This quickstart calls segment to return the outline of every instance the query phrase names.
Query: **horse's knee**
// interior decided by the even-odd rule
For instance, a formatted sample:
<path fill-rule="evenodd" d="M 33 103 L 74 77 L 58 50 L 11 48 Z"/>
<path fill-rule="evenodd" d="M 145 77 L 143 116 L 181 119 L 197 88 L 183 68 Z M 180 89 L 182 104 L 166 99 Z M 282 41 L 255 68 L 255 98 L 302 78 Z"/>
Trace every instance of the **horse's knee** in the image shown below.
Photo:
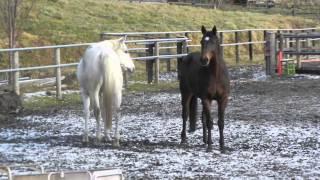
<path fill-rule="evenodd" d="M 98 107 L 94 107 L 94 114 L 96 118 L 100 116 L 100 112 L 101 113 L 99 108 Z"/>
<path fill-rule="evenodd" d="M 218 122 L 218 127 L 220 128 L 224 128 L 224 120 L 223 119 L 219 119 Z"/>

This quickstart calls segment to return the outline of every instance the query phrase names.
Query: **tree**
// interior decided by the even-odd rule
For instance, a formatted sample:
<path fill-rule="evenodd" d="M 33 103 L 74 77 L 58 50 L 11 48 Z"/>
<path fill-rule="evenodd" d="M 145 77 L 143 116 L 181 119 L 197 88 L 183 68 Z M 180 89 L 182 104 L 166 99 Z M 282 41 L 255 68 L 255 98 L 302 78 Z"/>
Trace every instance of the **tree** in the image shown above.
<path fill-rule="evenodd" d="M 29 15 L 34 6 L 36 0 L 0 0 L 0 22 L 8 39 L 8 48 L 15 48 L 17 45 L 17 40 L 21 29 L 21 25 L 26 19 Z M 9 59 L 11 67 L 12 67 L 13 61 L 13 54 L 9 52 Z M 10 81 L 11 83 L 11 77 L 10 79 L 9 77 Z"/>
<path fill-rule="evenodd" d="M 221 4 L 223 0 L 214 0 L 213 4 L 214 2 L 214 9 L 220 8 L 219 7 Z"/>

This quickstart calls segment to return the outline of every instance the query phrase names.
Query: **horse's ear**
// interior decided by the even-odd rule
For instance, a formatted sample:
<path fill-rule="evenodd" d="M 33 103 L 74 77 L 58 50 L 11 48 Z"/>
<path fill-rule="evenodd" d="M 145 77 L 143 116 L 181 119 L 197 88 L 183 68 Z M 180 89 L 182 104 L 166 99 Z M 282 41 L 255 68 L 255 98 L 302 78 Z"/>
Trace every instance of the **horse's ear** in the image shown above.
<path fill-rule="evenodd" d="M 203 35 L 207 33 L 205 32 L 207 32 L 205 27 L 202 25 L 201 30 L 201 31 Z"/>
<path fill-rule="evenodd" d="M 218 33 L 217 28 L 215 24 L 212 29 L 213 34 L 216 35 L 217 35 L 217 31 Z"/>
<path fill-rule="evenodd" d="M 119 40 L 120 43 L 124 43 L 125 39 L 125 37 L 121 37 Z"/>
<path fill-rule="evenodd" d="M 212 30 L 213 34 L 216 35 L 217 35 L 217 29 L 215 25 L 214 26 Z"/>
<path fill-rule="evenodd" d="M 119 41 L 121 43 L 125 43 L 126 39 L 127 39 L 127 35 L 125 35 L 125 36 L 120 38 Z"/>

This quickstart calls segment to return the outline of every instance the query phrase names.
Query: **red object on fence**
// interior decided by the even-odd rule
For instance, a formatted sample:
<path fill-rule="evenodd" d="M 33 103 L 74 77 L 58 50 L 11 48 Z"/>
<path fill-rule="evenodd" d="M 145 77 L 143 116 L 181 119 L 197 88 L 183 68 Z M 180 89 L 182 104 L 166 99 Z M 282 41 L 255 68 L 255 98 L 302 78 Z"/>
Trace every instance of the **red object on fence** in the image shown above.
<path fill-rule="evenodd" d="M 282 74 L 282 66 L 283 56 L 283 52 L 281 51 L 278 52 L 277 61 L 277 71 L 279 76 L 283 75 Z"/>

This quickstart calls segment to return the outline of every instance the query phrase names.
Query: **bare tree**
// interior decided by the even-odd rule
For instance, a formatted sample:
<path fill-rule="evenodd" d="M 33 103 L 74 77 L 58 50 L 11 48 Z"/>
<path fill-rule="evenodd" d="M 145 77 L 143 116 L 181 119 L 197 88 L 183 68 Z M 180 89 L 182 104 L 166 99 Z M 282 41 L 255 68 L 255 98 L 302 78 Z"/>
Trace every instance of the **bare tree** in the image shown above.
<path fill-rule="evenodd" d="M 209 2 L 213 7 L 215 9 L 219 8 L 222 3 L 223 0 L 208 0 L 208 4 Z"/>
<path fill-rule="evenodd" d="M 3 28 L 8 39 L 8 48 L 15 48 L 17 45 L 17 40 L 21 29 L 21 25 L 26 19 L 29 15 L 34 6 L 35 2 L 35 0 L 0 0 L 0 22 Z M 13 54 L 9 52 L 9 58 L 11 67 L 12 67 L 13 59 Z M 11 78 L 9 78 L 10 80 L 11 82 Z"/>

